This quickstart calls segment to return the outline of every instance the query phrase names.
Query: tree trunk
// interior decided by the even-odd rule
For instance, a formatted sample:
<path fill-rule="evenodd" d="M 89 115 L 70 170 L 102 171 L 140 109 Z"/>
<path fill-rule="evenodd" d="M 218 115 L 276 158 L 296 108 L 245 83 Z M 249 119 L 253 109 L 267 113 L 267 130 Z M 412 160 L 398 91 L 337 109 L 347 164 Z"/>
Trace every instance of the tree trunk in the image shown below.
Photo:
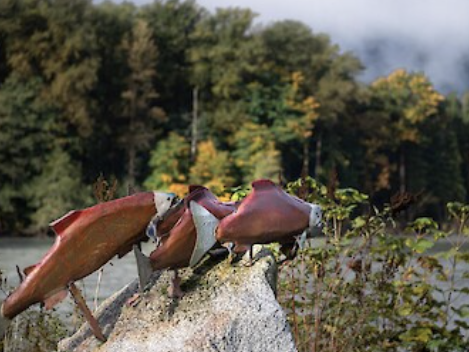
<path fill-rule="evenodd" d="M 320 134 L 318 134 L 316 141 L 316 146 L 315 159 L 316 157 L 315 164 L 315 178 L 318 179 L 322 171 L 321 169 L 322 167 L 321 161 L 322 149 L 322 135 Z"/>
<path fill-rule="evenodd" d="M 129 189 L 134 189 L 135 185 L 136 173 L 136 166 L 135 168 L 136 160 L 136 140 L 135 142 L 136 134 L 136 121 L 135 121 L 137 113 L 136 100 L 137 91 L 133 82 L 130 86 L 130 89 L 133 94 L 129 102 L 129 121 L 128 132 L 130 136 L 128 140 L 128 185 Z"/>
<path fill-rule="evenodd" d="M 309 138 L 307 138 L 303 143 L 303 161 L 302 172 L 302 176 L 306 176 L 305 177 L 309 175 L 309 155 L 310 157 L 309 148 Z"/>
<path fill-rule="evenodd" d="M 198 87 L 193 88 L 193 101 L 192 122 L 192 126 L 191 147 L 191 162 L 194 163 L 195 161 L 196 156 L 197 152 L 198 132 Z"/>
<path fill-rule="evenodd" d="M 466 198 L 465 196 L 466 203 L 469 202 L 469 153 L 466 153 L 466 164 L 465 162 L 466 168 L 466 183 L 467 181 L 466 190 Z"/>
<path fill-rule="evenodd" d="M 401 146 L 400 149 L 399 171 L 399 189 L 401 194 L 405 193 L 406 191 L 406 167 L 405 150 L 404 146 Z"/>
<path fill-rule="evenodd" d="M 129 147 L 128 148 L 128 185 L 131 190 L 135 187 L 135 180 L 136 176 L 135 167 L 136 152 L 135 147 L 133 143 L 130 143 Z"/>

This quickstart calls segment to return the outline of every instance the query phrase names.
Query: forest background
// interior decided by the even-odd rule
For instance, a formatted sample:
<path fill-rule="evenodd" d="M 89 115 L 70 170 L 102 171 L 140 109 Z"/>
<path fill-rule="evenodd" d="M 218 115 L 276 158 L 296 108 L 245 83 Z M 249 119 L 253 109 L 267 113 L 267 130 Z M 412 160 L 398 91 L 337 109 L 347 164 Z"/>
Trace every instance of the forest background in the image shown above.
<path fill-rule="evenodd" d="M 262 25 L 253 23 L 256 16 L 250 9 L 228 8 L 211 13 L 193 1 L 158 1 L 142 6 L 105 2 L 97 4 L 86 0 L 1 0 L 0 5 L 0 235 L 43 234 L 48 223 L 70 210 L 93 204 L 93 184 L 100 175 L 117 182 L 119 197 L 136 190 L 168 189 L 182 195 L 190 183 L 204 184 L 222 197 L 232 187 L 249 184 L 254 179 L 294 180 L 303 174 L 312 175 L 321 182 L 356 188 L 370 195 L 372 202 L 380 207 L 398 192 L 409 192 L 416 195 L 417 204 L 410 211 L 409 217 L 424 215 L 444 219 L 447 201 L 468 201 L 469 185 L 469 92 L 444 94 L 437 91 L 423 72 L 410 72 L 400 69 L 369 84 L 362 83 L 357 78 L 365 67 L 353 53 L 342 51 L 326 34 L 316 33 L 308 26 L 296 21 L 283 21 Z"/>

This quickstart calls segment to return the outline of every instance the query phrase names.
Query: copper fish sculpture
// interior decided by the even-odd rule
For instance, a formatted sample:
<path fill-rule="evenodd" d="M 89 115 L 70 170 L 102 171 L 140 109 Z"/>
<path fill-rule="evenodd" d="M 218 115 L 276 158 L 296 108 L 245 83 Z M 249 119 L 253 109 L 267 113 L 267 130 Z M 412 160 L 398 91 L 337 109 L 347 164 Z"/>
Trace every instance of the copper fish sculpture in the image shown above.
<path fill-rule="evenodd" d="M 43 302 L 48 309 L 65 298 L 69 290 L 84 314 L 97 338 L 105 342 L 103 333 L 74 283 L 97 270 L 116 255 L 122 256 L 134 248 L 142 291 L 154 271 L 168 269 L 176 271 L 171 290 L 173 296 L 181 296 L 177 269 L 196 266 L 208 251 L 220 244 L 226 244 L 236 252 L 244 252 L 249 249 L 252 257 L 252 245 L 278 242 L 284 246 L 302 245 L 306 238 L 319 228 L 321 223 L 321 210 L 318 205 L 305 202 L 288 194 L 269 180 L 253 181 L 253 191 L 241 202 L 222 203 L 207 188 L 200 186 L 190 186 L 188 195 L 180 202 L 173 193 L 153 192 L 140 193 L 77 211 L 72 211 L 50 225 L 57 235 L 55 244 L 38 264 L 25 269 L 26 278 L 14 292 L 5 300 L 0 311 L 0 331 L 6 320 L 11 319 L 35 303 Z M 145 234 L 156 242 L 156 248 L 147 258 L 136 245 L 144 239 Z"/>
<path fill-rule="evenodd" d="M 143 280 L 140 287 L 144 287 L 151 272 L 166 269 L 174 270 L 175 274 L 170 291 L 170 295 L 179 297 L 183 294 L 179 287 L 179 278 L 177 274 L 177 269 L 188 267 L 193 267 L 198 264 L 205 254 L 218 243 L 212 233 L 219 221 L 236 210 L 235 203 L 222 203 L 207 188 L 200 186 L 190 186 L 188 195 L 177 205 L 168 211 L 163 218 L 149 224 L 147 235 L 155 240 L 157 247 L 147 259 L 141 254 L 136 256 L 139 268 L 147 267 L 146 274 L 140 275 Z"/>
<path fill-rule="evenodd" d="M 269 180 L 259 180 L 252 183 L 252 192 L 241 202 L 236 211 L 220 220 L 215 214 L 211 219 L 216 225 L 211 228 L 204 228 L 200 230 L 210 232 L 219 243 L 231 243 L 234 252 L 244 252 L 249 249 L 255 244 L 265 244 L 277 242 L 285 246 L 290 246 L 296 242 L 301 248 L 305 240 L 313 234 L 318 232 L 321 226 L 322 212 L 319 205 L 306 202 L 287 193 Z M 200 236 L 209 236 L 208 233 Z M 207 208 L 208 213 L 212 211 Z"/>
<path fill-rule="evenodd" d="M 105 339 L 100 329 L 84 301 L 74 282 L 87 276 L 100 268 L 116 255 L 123 255 L 132 249 L 132 246 L 142 240 L 142 236 L 149 222 L 156 217 L 162 217 L 177 201 L 176 195 L 172 193 L 156 192 L 144 192 L 103 203 L 82 210 L 72 211 L 49 225 L 56 234 L 56 242 L 38 264 L 29 267 L 24 270 L 26 277 L 19 286 L 3 303 L 0 310 L 0 327 L 6 325 L 5 321 L 12 319 L 32 305 L 42 302 L 46 308 L 51 308 L 65 298 L 68 292 L 70 292 L 90 324 L 95 335 L 101 340 Z"/>

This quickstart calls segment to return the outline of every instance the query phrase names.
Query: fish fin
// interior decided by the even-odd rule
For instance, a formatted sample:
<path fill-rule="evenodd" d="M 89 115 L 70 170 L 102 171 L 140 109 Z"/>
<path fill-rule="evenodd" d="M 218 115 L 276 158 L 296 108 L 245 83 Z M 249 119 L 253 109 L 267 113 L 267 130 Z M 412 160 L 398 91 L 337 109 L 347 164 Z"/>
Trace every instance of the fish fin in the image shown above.
<path fill-rule="evenodd" d="M 24 269 L 23 272 L 27 277 L 38 265 L 39 264 L 35 264 L 30 266 L 29 266 Z"/>
<path fill-rule="evenodd" d="M 133 248 L 136 260 L 139 279 L 140 292 L 143 292 L 145 287 L 146 287 L 150 280 L 150 278 L 153 272 L 153 268 L 151 266 L 150 259 L 142 253 L 138 246 L 134 244 Z"/>
<path fill-rule="evenodd" d="M 216 242 L 215 235 L 215 231 L 219 223 L 218 219 L 204 207 L 193 201 L 190 204 L 190 208 L 196 229 L 197 237 L 196 243 L 190 260 L 190 267 L 195 266 L 202 258 L 213 246 Z"/>
<path fill-rule="evenodd" d="M 52 309 L 53 307 L 62 301 L 67 297 L 68 291 L 64 289 L 64 290 L 59 291 L 56 293 L 50 296 L 44 300 L 45 308 L 48 310 Z"/>
<path fill-rule="evenodd" d="M 314 228 L 321 227 L 322 223 L 322 211 L 321 207 L 317 204 L 312 203 L 308 203 L 311 208 L 309 219 L 309 226 L 310 230 L 313 230 Z"/>
<path fill-rule="evenodd" d="M 67 228 L 80 216 L 81 212 L 82 211 L 78 211 L 74 210 L 69 212 L 60 218 L 50 223 L 49 225 L 58 236 L 61 236 L 65 230 Z"/>
<path fill-rule="evenodd" d="M 121 246 L 119 248 L 117 252 L 117 256 L 119 259 L 123 257 L 133 250 L 133 245 L 138 245 L 142 242 L 147 242 L 148 238 L 142 233 L 137 239 L 133 239 L 130 241 L 128 241 Z"/>
<path fill-rule="evenodd" d="M 233 254 L 233 249 L 235 246 L 236 245 L 232 242 L 226 242 L 222 244 L 223 247 L 227 249 L 230 256 Z"/>
<path fill-rule="evenodd" d="M 307 237 L 307 230 L 304 230 L 303 233 L 295 238 L 297 244 L 299 249 L 302 250 L 304 248 Z"/>
<path fill-rule="evenodd" d="M 189 193 L 191 193 L 197 190 L 202 189 L 207 189 L 203 186 L 199 185 L 189 185 L 188 190 Z"/>
<path fill-rule="evenodd" d="M 252 183 L 252 188 L 256 189 L 257 188 L 267 187 L 276 186 L 274 182 L 268 179 L 259 179 L 261 180 L 257 180 L 253 182 Z"/>

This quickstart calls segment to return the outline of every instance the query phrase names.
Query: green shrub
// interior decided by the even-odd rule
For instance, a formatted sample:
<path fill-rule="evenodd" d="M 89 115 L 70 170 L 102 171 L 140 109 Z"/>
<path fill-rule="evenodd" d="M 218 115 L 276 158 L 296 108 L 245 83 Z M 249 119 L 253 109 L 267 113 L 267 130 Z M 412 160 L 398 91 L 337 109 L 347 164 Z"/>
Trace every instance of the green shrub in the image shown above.
<path fill-rule="evenodd" d="M 469 305 L 460 303 L 469 300 L 469 287 L 462 286 L 463 280 L 469 281 L 469 255 L 462 250 L 469 238 L 467 223 L 469 215 L 469 206 L 456 203 L 448 204 L 449 221 L 452 225 L 448 231 L 442 231 L 439 225 L 430 218 L 420 218 L 408 224 L 403 232 L 398 229 L 391 216 L 391 207 L 379 210 L 369 205 L 367 196 L 351 189 L 330 191 L 310 178 L 288 184 L 287 190 L 322 205 L 324 214 L 324 237 L 314 240 L 299 252 L 295 260 L 281 267 L 280 276 L 279 300 L 287 311 L 299 351 L 332 351 L 467 351 L 469 331 Z M 434 246 L 440 241 L 451 245 L 447 250 L 437 251 Z"/>

